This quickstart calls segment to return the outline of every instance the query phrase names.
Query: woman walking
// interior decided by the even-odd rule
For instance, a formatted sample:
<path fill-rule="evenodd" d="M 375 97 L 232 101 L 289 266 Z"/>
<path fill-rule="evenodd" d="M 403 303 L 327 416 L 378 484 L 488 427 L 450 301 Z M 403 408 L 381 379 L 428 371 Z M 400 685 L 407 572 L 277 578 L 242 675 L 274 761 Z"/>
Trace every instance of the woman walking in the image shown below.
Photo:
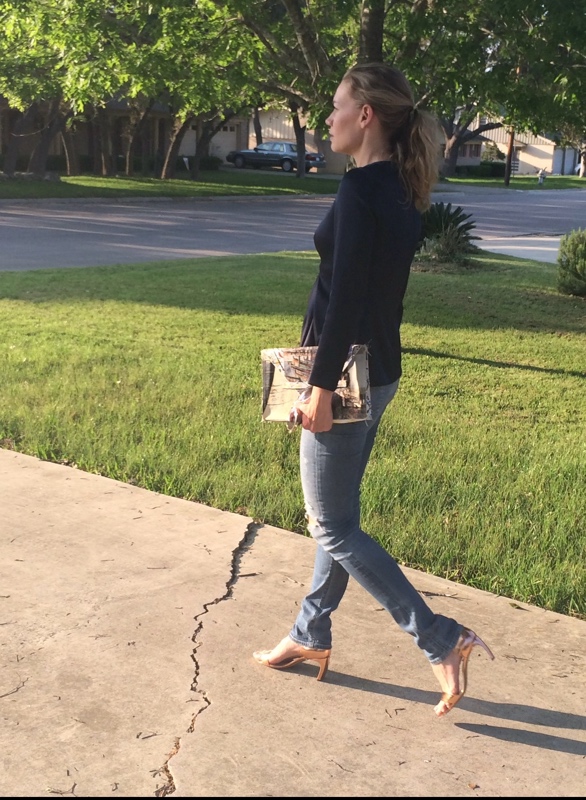
<path fill-rule="evenodd" d="M 299 406 L 302 427 L 300 449 L 301 477 L 309 532 L 318 544 L 312 584 L 289 634 L 271 650 L 255 652 L 253 657 L 263 665 L 281 670 L 307 660 L 319 664 L 318 681 L 326 674 L 332 650 L 331 616 L 341 602 L 350 575 L 384 607 L 404 631 L 410 634 L 433 668 L 443 693 L 434 713 L 444 717 L 466 692 L 468 658 L 478 644 L 494 659 L 489 647 L 473 632 L 451 618 L 434 614 L 391 556 L 360 527 L 360 486 L 382 415 L 398 389 L 401 372 L 400 326 L 410 269 L 421 234 L 421 212 L 430 206 L 430 195 L 437 178 L 438 144 L 434 119 L 415 106 L 409 83 L 400 70 L 384 64 L 365 64 L 349 69 L 334 95 L 333 110 L 327 120 L 333 151 L 351 156 L 356 166 L 344 175 L 332 207 L 313 237 L 320 260 L 319 274 L 311 292 L 302 329 L 301 346 L 318 346 L 310 381 L 312 389 L 309 401 Z M 371 421 L 333 425 L 332 398 L 351 344 L 368 345 L 372 409 Z"/>

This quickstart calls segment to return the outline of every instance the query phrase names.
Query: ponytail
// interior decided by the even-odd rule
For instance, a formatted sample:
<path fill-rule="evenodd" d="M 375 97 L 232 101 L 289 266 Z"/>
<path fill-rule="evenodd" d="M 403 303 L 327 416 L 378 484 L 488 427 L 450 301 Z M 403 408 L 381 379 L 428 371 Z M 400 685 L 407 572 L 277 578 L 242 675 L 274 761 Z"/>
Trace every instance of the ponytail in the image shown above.
<path fill-rule="evenodd" d="M 394 150 L 391 157 L 397 164 L 408 194 L 411 200 L 418 210 L 425 211 L 431 205 L 431 193 L 438 179 L 439 173 L 440 140 L 439 136 L 440 128 L 436 118 L 427 112 L 414 107 L 410 113 L 402 136 L 396 139 Z"/>

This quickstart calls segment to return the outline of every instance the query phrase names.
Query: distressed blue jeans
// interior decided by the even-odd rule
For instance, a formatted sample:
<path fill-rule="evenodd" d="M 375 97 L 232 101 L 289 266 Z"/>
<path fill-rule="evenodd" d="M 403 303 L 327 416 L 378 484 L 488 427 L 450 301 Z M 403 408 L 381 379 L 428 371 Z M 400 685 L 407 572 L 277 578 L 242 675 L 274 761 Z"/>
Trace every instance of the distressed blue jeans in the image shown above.
<path fill-rule="evenodd" d="M 310 648 L 329 649 L 332 643 L 331 628 L 331 615 L 339 605 L 351 576 L 384 607 L 403 630 L 410 634 L 432 664 L 442 662 L 457 643 L 462 626 L 453 619 L 434 613 L 386 550 L 360 528 L 360 486 L 382 415 L 398 389 L 398 381 L 390 385 L 371 388 L 372 404 L 372 420 L 365 422 L 335 423 L 330 431 L 316 434 L 302 429 L 300 448 L 300 466 L 308 529 L 318 545 L 310 591 L 303 600 L 298 616 L 289 635 L 295 642 Z"/>

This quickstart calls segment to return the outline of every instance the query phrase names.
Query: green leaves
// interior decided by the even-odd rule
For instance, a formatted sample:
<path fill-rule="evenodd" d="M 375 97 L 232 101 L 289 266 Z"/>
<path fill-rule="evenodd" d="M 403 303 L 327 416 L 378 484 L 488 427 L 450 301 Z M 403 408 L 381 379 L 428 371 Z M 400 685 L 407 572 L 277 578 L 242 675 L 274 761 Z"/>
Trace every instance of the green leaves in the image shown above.
<path fill-rule="evenodd" d="M 422 215 L 423 231 L 423 241 L 419 253 L 420 259 L 444 263 L 452 261 L 461 262 L 465 261 L 467 256 L 477 248 L 472 242 L 480 238 L 472 233 L 476 226 L 471 214 L 465 213 L 460 205 L 453 209 L 451 203 L 436 202 Z"/>
<path fill-rule="evenodd" d="M 586 229 L 577 229 L 561 237 L 558 258 L 558 290 L 564 294 L 586 297 Z"/>

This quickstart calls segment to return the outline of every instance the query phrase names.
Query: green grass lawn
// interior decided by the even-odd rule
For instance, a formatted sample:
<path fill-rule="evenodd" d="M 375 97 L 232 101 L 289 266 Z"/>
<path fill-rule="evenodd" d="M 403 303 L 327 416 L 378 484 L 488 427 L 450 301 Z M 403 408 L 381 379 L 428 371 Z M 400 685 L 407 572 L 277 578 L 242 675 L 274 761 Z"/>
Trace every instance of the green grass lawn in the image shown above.
<path fill-rule="evenodd" d="M 586 179 L 568 175 L 563 176 L 557 175 L 548 175 L 542 185 L 538 184 L 538 175 L 512 175 L 508 188 L 505 186 L 503 178 L 490 178 L 486 179 L 474 178 L 450 178 L 440 183 L 440 187 L 445 184 L 466 185 L 490 188 L 507 188 L 511 190 L 533 190 L 542 191 L 548 189 L 586 189 Z"/>
<path fill-rule="evenodd" d="M 318 266 L 314 253 L 282 253 L 95 268 L 0 273 L 0 446 L 258 519 L 292 531 L 304 532 L 302 496 L 298 473 L 298 430 L 290 434 L 282 423 L 262 423 L 260 349 L 297 344 L 305 303 Z M 559 612 L 586 617 L 586 361 L 586 306 L 584 300 L 556 293 L 555 266 L 485 253 L 474 257 L 473 268 L 447 271 L 414 271 L 406 297 L 403 336 L 405 354 L 402 386 L 383 422 L 364 485 L 364 526 L 403 564 Z"/>
<path fill-rule="evenodd" d="M 109 198 L 145 197 L 158 198 L 168 197 L 177 198 L 250 195 L 270 195 L 335 194 L 339 185 L 339 178 L 322 176 L 311 172 L 299 179 L 295 174 L 288 174 L 275 170 L 230 169 L 202 172 L 199 181 L 190 180 L 186 175 L 170 180 L 164 180 L 146 177 L 102 177 L 90 175 L 62 177 L 60 181 L 33 180 L 0 180 L 0 199 L 86 198 L 90 197 Z"/>
<path fill-rule="evenodd" d="M 164 197 L 179 198 L 219 196 L 290 194 L 335 194 L 341 177 L 310 173 L 302 178 L 276 170 L 263 170 L 224 168 L 220 170 L 202 172 L 199 181 L 190 180 L 186 174 L 172 180 L 162 180 L 154 178 L 117 176 L 108 178 L 89 175 L 70 177 L 63 176 L 60 181 L 0 180 L 0 199 L 86 198 L 90 197 L 109 198 L 143 197 L 160 198 Z M 586 179 L 570 176 L 548 176 L 543 186 L 538 185 L 536 176 L 519 177 L 512 178 L 509 189 L 586 189 Z M 506 188 L 502 179 L 452 178 L 438 183 L 439 190 L 466 185 L 493 188 Z"/>

